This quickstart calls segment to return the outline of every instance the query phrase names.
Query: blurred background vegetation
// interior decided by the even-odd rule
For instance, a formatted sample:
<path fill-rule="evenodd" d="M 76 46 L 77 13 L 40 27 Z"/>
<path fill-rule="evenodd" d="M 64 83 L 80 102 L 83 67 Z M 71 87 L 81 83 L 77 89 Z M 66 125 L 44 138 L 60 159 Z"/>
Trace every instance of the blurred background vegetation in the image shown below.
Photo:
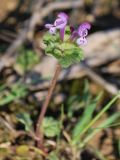
<path fill-rule="evenodd" d="M 33 0 L 0 0 L 0 86 L 0 160 L 35 160 L 39 159 L 58 160 L 120 160 L 120 102 L 117 98 L 113 99 L 120 89 L 120 0 Z M 71 24 L 76 26 L 85 21 L 91 22 L 92 27 L 88 40 L 88 45 L 84 47 L 85 53 L 85 60 L 80 64 L 76 64 L 67 69 L 62 71 L 45 118 L 43 124 L 45 139 L 45 145 L 49 153 L 47 157 L 40 150 L 35 147 L 35 138 L 34 131 L 37 118 L 48 89 L 50 80 L 53 75 L 55 69 L 56 61 L 53 57 L 47 57 L 44 53 L 44 45 L 42 41 L 42 38 L 45 32 L 44 24 L 53 22 L 56 16 L 61 11 L 65 12 L 69 15 Z M 106 107 L 108 103 L 108 109 L 97 119 L 93 125 L 89 124 Z M 114 100 L 110 103 L 110 99 Z M 86 130 L 86 125 L 89 128 Z"/>

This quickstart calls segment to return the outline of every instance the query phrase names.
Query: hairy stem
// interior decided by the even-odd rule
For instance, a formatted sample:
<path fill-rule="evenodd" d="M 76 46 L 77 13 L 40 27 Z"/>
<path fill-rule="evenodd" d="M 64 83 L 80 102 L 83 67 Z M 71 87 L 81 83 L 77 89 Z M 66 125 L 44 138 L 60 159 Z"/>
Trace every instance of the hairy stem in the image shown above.
<path fill-rule="evenodd" d="M 41 126 L 45 115 L 47 109 L 49 104 L 54 90 L 58 77 L 61 70 L 61 66 L 59 64 L 56 66 L 56 70 L 53 78 L 49 89 L 48 94 L 44 103 L 43 104 L 42 109 L 41 107 L 41 111 L 39 115 L 38 120 L 36 124 L 36 131 L 37 143 L 37 147 L 41 149 L 43 149 L 43 135 Z"/>

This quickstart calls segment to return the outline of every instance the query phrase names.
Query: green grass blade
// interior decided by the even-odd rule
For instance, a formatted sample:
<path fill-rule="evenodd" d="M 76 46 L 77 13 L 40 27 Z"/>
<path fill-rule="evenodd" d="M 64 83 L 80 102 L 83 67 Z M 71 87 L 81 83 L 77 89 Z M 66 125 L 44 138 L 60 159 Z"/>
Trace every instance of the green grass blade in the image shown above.
<path fill-rule="evenodd" d="M 118 141 L 118 151 L 120 157 L 120 138 Z"/>
<path fill-rule="evenodd" d="M 110 125 L 115 122 L 120 116 L 120 112 L 119 112 L 117 113 L 116 113 L 108 118 L 108 119 L 103 122 L 101 123 L 103 124 L 101 124 L 96 128 L 93 129 L 92 132 L 91 131 L 88 135 L 83 141 L 80 145 L 80 147 L 86 146 L 84 145 L 91 139 L 101 130 L 109 127 L 113 125 Z"/>
<path fill-rule="evenodd" d="M 80 136 L 82 132 L 83 129 L 84 131 L 85 126 L 89 123 L 95 110 L 96 106 L 97 103 L 101 96 L 101 94 L 99 94 L 92 102 L 89 106 L 86 107 L 84 112 L 82 118 L 80 118 L 80 119 L 76 125 L 73 130 L 73 135 L 72 133 L 73 137 L 73 140 L 75 136 L 76 137 L 78 137 L 77 139 L 75 139 L 76 143 L 78 140 L 79 137 L 80 138 Z"/>
<path fill-rule="evenodd" d="M 92 119 L 94 120 L 89 121 L 91 122 L 87 124 L 89 125 L 86 125 L 84 129 L 82 130 L 81 135 L 83 135 L 86 131 L 87 133 L 88 129 L 90 129 L 95 122 L 100 118 L 101 118 L 102 115 L 111 107 L 114 102 L 115 104 L 115 102 L 119 97 L 120 99 L 120 93 L 118 93 L 105 107 Z M 72 144 L 76 144 L 74 143 L 79 139 L 79 135 L 78 134 L 75 138 L 74 136 L 74 141 L 73 139 Z"/>

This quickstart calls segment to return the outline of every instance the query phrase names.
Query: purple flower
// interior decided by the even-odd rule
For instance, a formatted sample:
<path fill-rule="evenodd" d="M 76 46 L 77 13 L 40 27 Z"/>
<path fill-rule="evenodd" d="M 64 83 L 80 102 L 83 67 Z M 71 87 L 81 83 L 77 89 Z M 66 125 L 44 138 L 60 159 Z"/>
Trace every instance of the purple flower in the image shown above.
<path fill-rule="evenodd" d="M 57 29 L 60 29 L 60 36 L 62 40 L 64 40 L 65 28 L 67 24 L 68 18 L 68 17 L 64 12 L 60 12 L 62 13 L 59 13 L 57 18 L 54 23 L 55 24 L 47 24 L 44 26 L 50 30 L 48 31 L 52 34 L 55 34 Z"/>
<path fill-rule="evenodd" d="M 78 45 L 83 45 L 87 44 L 86 36 L 88 35 L 88 31 L 91 27 L 92 26 L 88 23 L 86 22 L 82 24 L 81 24 L 76 32 L 76 30 L 74 30 L 73 26 L 71 30 L 72 33 L 70 39 L 73 41 L 77 40 L 76 41 Z"/>
<path fill-rule="evenodd" d="M 59 28 L 60 30 L 60 36 L 63 42 L 64 38 L 65 30 L 65 28 L 67 24 L 68 18 L 68 16 L 63 12 L 62 12 L 58 14 L 58 18 L 56 20 L 54 24 L 58 30 Z"/>
<path fill-rule="evenodd" d="M 71 35 L 70 40 L 73 41 L 78 37 L 78 31 L 75 30 L 73 26 L 70 27 Z"/>
<path fill-rule="evenodd" d="M 85 37 L 81 37 L 79 38 L 78 38 L 76 42 L 77 42 L 78 45 L 86 45 L 87 43 L 87 41 Z"/>
<path fill-rule="evenodd" d="M 50 24 L 46 24 L 45 26 L 48 30 L 49 29 L 50 34 L 55 34 L 56 32 L 56 27 L 54 25 Z"/>
<path fill-rule="evenodd" d="M 92 26 L 88 23 L 86 22 L 82 24 L 81 24 L 78 29 L 78 35 L 79 37 L 76 42 L 77 42 L 78 45 L 83 45 L 87 44 L 86 36 L 88 35 L 88 31 L 91 27 Z"/>
<path fill-rule="evenodd" d="M 64 12 L 62 12 L 58 14 L 58 18 L 55 20 L 54 25 L 55 25 L 57 29 L 61 29 L 65 27 L 66 27 L 67 23 L 68 17 Z"/>

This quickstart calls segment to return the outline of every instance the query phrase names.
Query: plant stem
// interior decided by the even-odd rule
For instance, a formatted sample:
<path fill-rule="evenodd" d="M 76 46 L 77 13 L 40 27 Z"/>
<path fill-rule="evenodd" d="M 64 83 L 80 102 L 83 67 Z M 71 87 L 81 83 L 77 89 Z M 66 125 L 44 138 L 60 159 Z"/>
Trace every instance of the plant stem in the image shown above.
<path fill-rule="evenodd" d="M 38 120 L 36 124 L 36 137 L 38 138 L 37 141 L 37 147 L 41 149 L 43 149 L 43 135 L 41 126 L 45 115 L 47 109 L 49 104 L 54 90 L 58 77 L 61 70 L 61 66 L 59 64 L 56 66 L 56 70 L 53 78 L 49 89 L 48 94 L 45 101 L 44 101 L 43 105 L 41 109 L 41 111 L 39 115 Z"/>

